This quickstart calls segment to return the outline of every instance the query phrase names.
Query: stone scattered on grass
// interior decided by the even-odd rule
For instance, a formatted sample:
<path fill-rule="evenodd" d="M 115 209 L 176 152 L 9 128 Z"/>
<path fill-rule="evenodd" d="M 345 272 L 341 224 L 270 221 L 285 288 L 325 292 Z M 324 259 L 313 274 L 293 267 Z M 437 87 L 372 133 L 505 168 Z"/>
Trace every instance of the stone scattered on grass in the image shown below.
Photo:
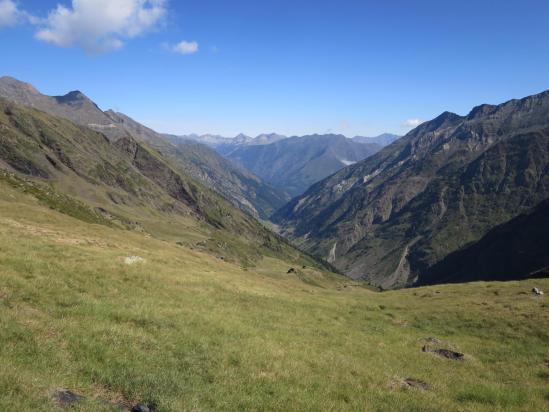
<path fill-rule="evenodd" d="M 424 390 L 428 390 L 429 389 L 429 385 L 425 382 L 421 380 L 413 378 L 408 378 L 404 379 L 403 383 L 406 387 L 417 388 Z"/>
<path fill-rule="evenodd" d="M 438 355 L 447 359 L 456 360 L 462 360 L 464 359 L 464 355 L 465 354 L 458 352 L 448 349 L 443 348 L 437 349 L 432 348 L 426 345 L 427 346 L 423 346 L 422 351 L 428 353 L 433 353 Z"/>
<path fill-rule="evenodd" d="M 291 274 L 296 272 L 295 268 L 290 268 L 287 272 L 287 274 Z"/>
<path fill-rule="evenodd" d="M 131 265 L 140 263 L 144 263 L 145 261 L 144 259 L 138 256 L 129 256 L 124 259 L 124 263 L 128 265 Z"/>
<path fill-rule="evenodd" d="M 55 399 L 61 407 L 69 407 L 77 403 L 85 400 L 85 397 L 77 394 L 69 390 L 63 389 L 55 391 L 54 396 Z"/>
<path fill-rule="evenodd" d="M 128 412 L 127 411 L 131 410 L 131 406 L 126 402 L 115 402 L 104 399 L 99 398 L 98 400 L 97 398 L 97 402 L 114 410 L 124 411 Z"/>
<path fill-rule="evenodd" d="M 88 399 L 69 390 L 64 389 L 60 389 L 54 392 L 54 399 L 60 407 L 65 408 L 73 408 L 77 403 L 84 402 L 97 403 L 108 407 L 114 409 L 122 411 L 126 411 L 133 410 L 129 404 L 124 402 L 114 402 L 104 399 L 99 398 L 97 399 Z M 150 407 L 147 411 L 154 412 Z"/>
<path fill-rule="evenodd" d="M 544 292 L 538 288 L 536 287 L 535 286 L 532 290 L 533 293 L 539 296 L 544 295 Z"/>
<path fill-rule="evenodd" d="M 155 408 L 151 406 L 149 406 L 142 404 L 137 404 L 131 408 L 131 412 L 154 412 L 155 410 Z"/>

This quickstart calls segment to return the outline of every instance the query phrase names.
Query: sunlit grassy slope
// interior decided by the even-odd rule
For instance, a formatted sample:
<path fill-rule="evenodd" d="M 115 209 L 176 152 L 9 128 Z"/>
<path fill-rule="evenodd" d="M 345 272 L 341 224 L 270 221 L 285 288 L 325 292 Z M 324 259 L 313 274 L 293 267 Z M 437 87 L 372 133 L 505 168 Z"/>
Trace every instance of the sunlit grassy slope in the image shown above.
<path fill-rule="evenodd" d="M 549 308 L 546 298 L 534 296 L 529 290 L 535 285 L 549 292 L 549 280 L 442 286 L 378 293 L 338 276 L 299 266 L 295 275 L 286 273 L 292 264 L 270 257 L 247 269 L 219 259 L 212 255 L 176 244 L 175 238 L 163 241 L 138 232 L 84 221 L 55 211 L 13 187 L 0 182 L 0 409 L 10 411 L 58 410 L 51 394 L 62 387 L 87 397 L 87 401 L 74 406 L 73 410 L 109 410 L 95 399 L 152 403 L 161 411 L 252 410 L 307 410 L 440 411 L 513 410 L 540 411 L 549 409 Z M 442 340 L 442 346 L 465 353 L 464 361 L 452 361 L 420 350 L 430 336 Z M 428 389 L 409 388 L 402 382 L 409 377 L 428 383 Z M 136 255 L 146 259 L 142 264 L 126 265 L 123 258 Z"/>

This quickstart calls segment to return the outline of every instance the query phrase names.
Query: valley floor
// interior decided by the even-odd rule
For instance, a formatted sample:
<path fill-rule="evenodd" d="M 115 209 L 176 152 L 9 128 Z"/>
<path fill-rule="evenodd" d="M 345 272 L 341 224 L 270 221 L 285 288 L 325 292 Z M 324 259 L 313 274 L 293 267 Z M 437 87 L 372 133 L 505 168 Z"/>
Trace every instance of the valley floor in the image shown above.
<path fill-rule="evenodd" d="M 135 232 L 89 224 L 45 208 L 32 198 L 10 187 L 0 186 L 0 409 L 12 411 L 59 410 L 53 394 L 62 387 L 87 398 L 73 405 L 73 410 L 96 411 L 114 408 L 101 400 L 131 405 L 140 402 L 156 405 L 157 411 L 250 410 L 464 411 L 497 410 L 541 411 L 549 409 L 549 301 L 530 292 L 534 286 L 549 292 L 549 280 L 441 286 L 377 293 L 347 279 L 301 267 L 288 275 L 289 264 L 273 258 L 263 259 L 259 265 L 246 269 L 197 251 Z M 448 359 L 423 349 L 448 349 L 465 354 L 463 360 Z M 131 255 L 145 259 L 130 266 L 124 262 Z"/>

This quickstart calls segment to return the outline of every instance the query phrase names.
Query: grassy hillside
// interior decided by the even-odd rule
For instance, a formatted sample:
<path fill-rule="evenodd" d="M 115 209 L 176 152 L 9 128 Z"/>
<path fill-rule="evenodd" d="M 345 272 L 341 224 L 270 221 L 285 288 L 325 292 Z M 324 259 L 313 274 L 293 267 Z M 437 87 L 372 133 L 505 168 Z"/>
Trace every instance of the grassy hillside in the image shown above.
<path fill-rule="evenodd" d="M 549 280 L 442 286 L 378 293 L 343 278 L 300 266 L 288 275 L 289 263 L 275 257 L 261 259 L 254 268 L 246 269 L 195 249 L 146 235 L 57 212 L 47 201 L 38 199 L 23 185 L 1 182 L 0 187 L 0 409 L 14 411 L 59 410 L 52 394 L 63 387 L 87 398 L 70 410 L 95 411 L 114 410 L 114 403 L 131 404 L 141 402 L 155 405 L 156 411 L 226 410 L 301 410 L 451 411 L 544 410 L 549 407 L 549 307 L 545 298 L 531 294 L 533 285 L 549 291 Z M 451 349 L 465 354 L 464 360 L 451 360 L 421 349 L 425 347 Z M 145 261 L 128 266 L 124 258 L 137 255 Z"/>
<path fill-rule="evenodd" d="M 257 218 L 267 219 L 273 212 L 289 200 L 288 195 L 265 184 L 259 177 L 223 158 L 213 150 L 201 145 L 172 144 L 168 138 L 148 128 L 125 115 L 111 110 L 104 112 L 91 100 L 81 92 L 74 91 L 62 96 L 51 96 L 43 95 L 31 85 L 10 77 L 0 77 L 0 96 L 15 104 L 37 109 L 54 116 L 69 120 L 77 124 L 97 131 L 106 136 L 113 142 L 131 135 L 133 139 L 159 152 L 173 163 L 178 170 L 212 189 L 241 209 Z"/>
<path fill-rule="evenodd" d="M 234 261 L 246 266 L 252 265 L 264 255 L 295 259 L 297 263 L 314 264 L 312 260 L 300 253 L 281 238 L 268 230 L 252 217 L 233 206 L 230 202 L 184 173 L 154 149 L 127 136 L 111 142 L 103 134 L 36 110 L 16 105 L 0 99 L 0 177 L 14 185 L 25 185 L 28 191 L 35 193 L 48 205 L 56 201 L 51 194 L 67 199 L 68 204 L 54 207 L 74 217 L 74 209 L 78 203 L 85 206 L 94 217 L 127 228 L 142 231 L 156 237 L 208 251 L 219 258 Z M 7 178 L 3 168 L 16 172 Z"/>

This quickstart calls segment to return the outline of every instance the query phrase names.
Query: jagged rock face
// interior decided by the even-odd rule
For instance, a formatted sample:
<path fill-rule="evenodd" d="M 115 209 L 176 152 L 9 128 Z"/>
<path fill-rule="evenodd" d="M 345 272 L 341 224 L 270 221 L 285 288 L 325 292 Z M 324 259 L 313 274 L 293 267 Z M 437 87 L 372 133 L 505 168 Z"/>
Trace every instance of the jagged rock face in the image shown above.
<path fill-rule="evenodd" d="M 471 242 L 478 240 L 490 229 L 533 207 L 549 195 L 548 167 L 549 163 L 549 91 L 541 94 L 495 106 L 483 105 L 474 109 L 465 117 L 450 113 L 444 113 L 432 121 L 423 124 L 404 137 L 366 160 L 341 171 L 310 188 L 304 195 L 292 201 L 273 216 L 273 220 L 281 226 L 284 233 L 317 255 L 331 259 L 334 265 L 352 277 L 364 278 L 384 287 L 412 285 L 421 273 L 450 253 Z"/>

